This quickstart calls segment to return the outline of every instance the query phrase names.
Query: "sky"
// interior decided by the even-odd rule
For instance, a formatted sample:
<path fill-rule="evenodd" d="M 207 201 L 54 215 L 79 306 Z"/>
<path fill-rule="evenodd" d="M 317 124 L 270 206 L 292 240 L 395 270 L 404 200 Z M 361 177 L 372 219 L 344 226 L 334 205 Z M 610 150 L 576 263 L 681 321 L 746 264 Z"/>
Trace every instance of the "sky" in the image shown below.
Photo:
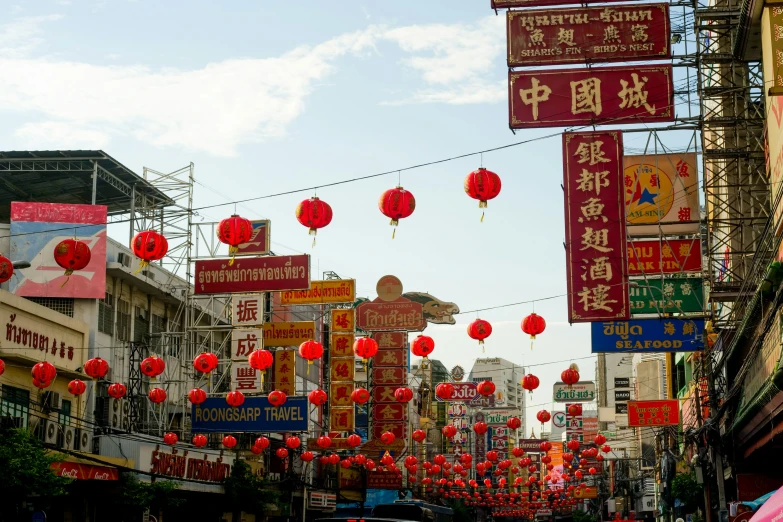
<path fill-rule="evenodd" d="M 368 2 L 359 0 L 277 2 L 240 0 L 218 4 L 203 0 L 30 0 L 11 3 L 0 27 L 0 139 L 7 150 L 101 149 L 139 174 L 145 166 L 165 173 L 195 164 L 195 207 L 310 188 L 381 172 L 392 173 L 366 180 L 199 211 L 198 220 L 215 222 L 236 212 L 250 219 L 271 218 L 272 247 L 276 254 L 309 253 L 314 275 L 328 270 L 357 281 L 358 295 L 374 298 L 376 281 L 386 273 L 400 277 L 406 291 L 420 291 L 457 304 L 463 312 L 532 300 L 542 301 L 459 315 L 455 326 L 429 326 L 425 332 L 437 342 L 433 356 L 450 368 L 458 363 L 469 369 L 475 357 L 503 357 L 541 377 L 541 386 L 528 402 L 527 425 L 534 425 L 535 411 L 550 406 L 552 385 L 572 360 L 579 364 L 583 380 L 593 379 L 595 362 L 590 352 L 589 326 L 567 324 L 560 128 L 510 132 L 506 106 L 505 17 L 495 15 L 486 0 Z M 502 193 L 489 203 L 483 223 L 478 205 L 463 192 L 463 178 L 481 164 L 502 176 Z M 376 206 L 381 192 L 399 183 L 416 196 L 416 211 L 399 225 L 396 235 Z M 317 234 L 317 246 L 293 215 L 298 202 L 316 194 L 334 208 L 333 222 Z M 494 325 L 485 352 L 466 333 L 466 325 L 479 316 Z M 519 322 L 534 310 L 548 321 L 532 350 Z M 516 143 L 520 145 L 412 170 L 406 167 Z M 626 146 L 643 148 L 646 135 L 628 135 Z"/>

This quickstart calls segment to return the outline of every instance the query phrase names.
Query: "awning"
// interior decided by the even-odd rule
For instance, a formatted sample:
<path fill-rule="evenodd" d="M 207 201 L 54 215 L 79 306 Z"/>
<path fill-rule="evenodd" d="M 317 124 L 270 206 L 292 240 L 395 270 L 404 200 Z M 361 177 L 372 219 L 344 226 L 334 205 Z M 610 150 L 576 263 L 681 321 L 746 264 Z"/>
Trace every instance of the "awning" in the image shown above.
<path fill-rule="evenodd" d="M 122 459 L 115 459 L 98 455 L 85 455 L 85 459 L 74 455 L 60 455 L 64 460 L 52 463 L 51 468 L 57 475 L 78 480 L 94 480 L 115 481 L 119 480 L 119 473 L 117 468 L 113 466 L 102 465 L 95 461 L 118 461 Z M 128 462 L 132 468 L 134 462 L 125 460 L 121 465 Z"/>
<path fill-rule="evenodd" d="M 783 487 L 774 493 L 758 510 L 750 520 L 750 522 L 777 522 L 783 519 Z"/>

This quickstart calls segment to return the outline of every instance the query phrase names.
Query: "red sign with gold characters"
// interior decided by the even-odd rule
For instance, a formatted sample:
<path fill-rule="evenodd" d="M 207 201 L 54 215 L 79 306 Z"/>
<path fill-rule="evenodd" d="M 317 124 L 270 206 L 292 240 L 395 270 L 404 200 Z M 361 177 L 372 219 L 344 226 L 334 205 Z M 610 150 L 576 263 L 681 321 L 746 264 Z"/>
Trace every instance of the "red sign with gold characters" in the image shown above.
<path fill-rule="evenodd" d="M 628 427 L 644 427 L 651 426 L 653 427 L 679 424 L 679 401 L 675 399 L 673 400 L 635 401 L 628 401 Z"/>
<path fill-rule="evenodd" d="M 405 349 L 382 349 L 377 352 L 373 359 L 373 363 L 374 367 L 395 366 L 403 366 L 405 362 Z"/>
<path fill-rule="evenodd" d="M 672 65 L 636 66 L 540 70 L 517 72 L 509 71 L 509 124 L 512 129 L 543 127 L 562 127 L 571 125 L 669 122 L 674 120 Z"/>
<path fill-rule="evenodd" d="M 405 370 L 402 368 L 391 368 L 374 368 L 372 371 L 373 383 L 377 385 L 380 384 L 405 384 Z"/>
<path fill-rule="evenodd" d="M 367 481 L 367 489 L 392 489 L 397 490 L 402 488 L 402 474 L 392 471 L 370 471 L 366 473 Z"/>
<path fill-rule="evenodd" d="M 269 256 L 253 258 L 237 258 L 231 266 L 228 259 L 200 260 L 195 262 L 195 294 L 238 293 L 292 290 L 307 290 L 310 286 L 310 255 L 294 255 L 292 256 Z"/>
<path fill-rule="evenodd" d="M 384 421 L 379 421 L 375 420 L 372 425 L 373 439 L 380 439 L 383 433 L 390 432 L 395 435 L 396 439 L 403 439 L 406 435 L 406 429 L 407 424 L 406 422 Z"/>
<path fill-rule="evenodd" d="M 661 273 L 697 272 L 702 270 L 701 244 L 699 239 L 661 240 L 633 240 L 628 240 L 627 251 L 629 270 L 629 275 L 639 275 Z"/>
<path fill-rule="evenodd" d="M 405 420 L 406 414 L 405 416 L 407 404 L 391 403 L 384 403 L 373 406 L 373 417 L 375 420 L 388 421 L 398 421 Z"/>
<path fill-rule="evenodd" d="M 611 7 L 574 8 L 553 10 L 507 10 L 507 61 L 509 67 L 558 64 L 572 62 L 614 61 L 648 59 L 664 59 L 670 56 L 669 4 L 634 4 Z"/>
<path fill-rule="evenodd" d="M 353 357 L 354 334 L 352 333 L 332 333 L 330 336 L 330 344 L 329 349 L 331 358 L 348 357 Z"/>
<path fill-rule="evenodd" d="M 382 332 L 380 333 L 373 333 L 371 337 L 376 341 L 381 349 L 386 348 L 407 348 L 407 334 L 404 332 Z"/>
<path fill-rule="evenodd" d="M 395 392 L 399 386 L 391 386 L 376 385 L 372 387 L 373 403 L 396 403 Z"/>
<path fill-rule="evenodd" d="M 353 431 L 355 427 L 354 422 L 354 406 L 345 408 L 343 407 L 332 407 L 330 410 L 330 427 L 332 431 L 342 432 Z"/>
<path fill-rule="evenodd" d="M 623 148 L 621 131 L 601 131 L 603 132 L 563 133 L 565 212 L 569 322 L 589 322 L 615 320 L 630 319 L 629 295 L 627 283 L 626 235 L 623 176 Z"/>

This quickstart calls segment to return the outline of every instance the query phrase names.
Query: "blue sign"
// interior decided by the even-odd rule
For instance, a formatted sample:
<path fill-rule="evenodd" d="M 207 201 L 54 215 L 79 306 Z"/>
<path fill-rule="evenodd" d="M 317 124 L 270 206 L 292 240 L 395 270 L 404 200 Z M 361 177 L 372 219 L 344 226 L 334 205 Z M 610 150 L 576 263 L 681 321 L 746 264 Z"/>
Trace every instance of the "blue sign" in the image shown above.
<path fill-rule="evenodd" d="M 31 522 L 46 522 L 47 518 L 45 513 L 41 511 L 38 511 L 33 513 L 31 520 Z"/>
<path fill-rule="evenodd" d="M 306 397 L 289 397 L 283 406 L 273 407 L 266 397 L 248 397 L 241 406 L 235 408 L 228 405 L 223 398 L 209 398 L 200 405 L 193 405 L 192 412 L 192 432 L 216 432 L 225 433 L 248 432 L 295 432 L 308 430 L 308 403 Z"/>
<path fill-rule="evenodd" d="M 690 352 L 703 350 L 704 319 L 693 319 L 678 317 L 643 319 L 629 321 L 595 322 L 591 324 L 592 353 L 623 353 Z"/>

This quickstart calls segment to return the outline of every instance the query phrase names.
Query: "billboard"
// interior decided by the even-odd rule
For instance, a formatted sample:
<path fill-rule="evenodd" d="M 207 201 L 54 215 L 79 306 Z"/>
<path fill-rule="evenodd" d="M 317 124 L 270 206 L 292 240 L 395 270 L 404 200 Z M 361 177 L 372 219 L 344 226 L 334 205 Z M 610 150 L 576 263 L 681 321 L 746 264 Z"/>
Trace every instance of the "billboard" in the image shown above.
<path fill-rule="evenodd" d="M 704 319 L 689 319 L 674 317 L 667 318 L 643 319 L 636 320 L 596 323 L 591 324 L 591 341 L 593 353 L 648 353 L 671 352 L 691 352 L 703 350 Z"/>
<path fill-rule="evenodd" d="M 273 256 L 235 259 L 232 265 L 228 259 L 196 260 L 195 265 L 195 294 L 242 293 L 293 290 L 307 290 L 310 285 L 310 255 L 293 255 L 291 256 Z"/>
<path fill-rule="evenodd" d="M 452 383 L 455 390 L 454 395 L 447 402 L 470 402 L 478 397 L 477 384 L 472 382 L 467 382 L 463 383 Z M 434 400 L 443 402 L 444 400 L 436 395 Z"/>
<path fill-rule="evenodd" d="M 676 398 L 672 400 L 634 401 L 628 401 L 628 427 L 637 427 L 675 425 L 679 425 L 679 402 Z"/>
<path fill-rule="evenodd" d="M 698 272 L 702 270 L 701 239 L 687 239 L 641 240 L 629 238 L 627 243 L 629 275 L 648 275 L 660 273 Z"/>
<path fill-rule="evenodd" d="M 689 234 L 699 232 L 699 211 L 697 158 L 695 153 L 625 156 L 623 160 L 625 189 L 626 217 L 629 235 Z"/>
<path fill-rule="evenodd" d="M 629 287 L 631 312 L 635 314 L 679 313 L 686 312 L 702 312 L 704 308 L 703 278 L 672 278 L 670 279 L 643 279 L 631 281 Z"/>
<path fill-rule="evenodd" d="M 290 291 L 282 292 L 280 302 L 284 305 L 317 304 L 348 303 L 352 303 L 355 299 L 355 280 L 351 279 L 343 279 L 341 280 L 334 280 L 312 281 L 309 289 L 298 291 Z"/>
<path fill-rule="evenodd" d="M 562 382 L 556 382 L 553 386 L 553 400 L 556 402 L 590 402 L 595 400 L 596 384 L 590 380 L 586 382 L 577 382 L 570 386 Z"/>
<path fill-rule="evenodd" d="M 240 406 L 235 408 L 228 405 L 223 397 L 208 397 L 204 403 L 192 406 L 192 432 L 244 433 L 267 432 L 291 432 L 308 431 L 308 403 L 306 397 L 288 397 L 284 405 L 276 407 L 271 405 L 266 397 L 246 397 L 245 402 Z"/>
<path fill-rule="evenodd" d="M 238 245 L 238 249 L 235 256 L 265 255 L 269 253 L 270 247 L 270 236 L 271 222 L 268 220 L 256 220 L 251 221 L 252 233 L 250 240 L 248 242 Z"/>
<path fill-rule="evenodd" d="M 587 69 L 561 69 L 509 72 L 509 124 L 512 129 L 543 127 L 562 127 L 574 125 L 670 122 L 674 120 L 672 65 L 638 66 L 606 67 Z"/>
<path fill-rule="evenodd" d="M 625 217 L 621 168 L 623 150 L 621 131 L 563 133 L 565 222 L 569 322 L 587 322 L 615 319 L 628 319 L 630 315 L 627 276 Z"/>
<path fill-rule="evenodd" d="M 553 10 L 507 10 L 507 63 L 509 67 L 560 64 L 573 62 L 584 63 L 603 61 L 635 61 L 643 59 L 664 59 L 670 56 L 669 4 L 634 4 L 611 7 L 583 7 Z"/>
<path fill-rule="evenodd" d="M 106 293 L 106 237 L 107 207 L 100 205 L 83 205 L 44 203 L 11 202 L 10 243 L 10 256 L 13 261 L 28 261 L 32 265 L 28 269 L 16 271 L 15 276 L 9 282 L 10 291 L 17 295 L 27 297 L 88 298 L 104 299 Z M 54 261 L 54 249 L 61 241 L 75 238 L 87 244 L 91 252 L 90 263 L 83 269 L 72 273 L 69 279 L 64 270 Z"/>

